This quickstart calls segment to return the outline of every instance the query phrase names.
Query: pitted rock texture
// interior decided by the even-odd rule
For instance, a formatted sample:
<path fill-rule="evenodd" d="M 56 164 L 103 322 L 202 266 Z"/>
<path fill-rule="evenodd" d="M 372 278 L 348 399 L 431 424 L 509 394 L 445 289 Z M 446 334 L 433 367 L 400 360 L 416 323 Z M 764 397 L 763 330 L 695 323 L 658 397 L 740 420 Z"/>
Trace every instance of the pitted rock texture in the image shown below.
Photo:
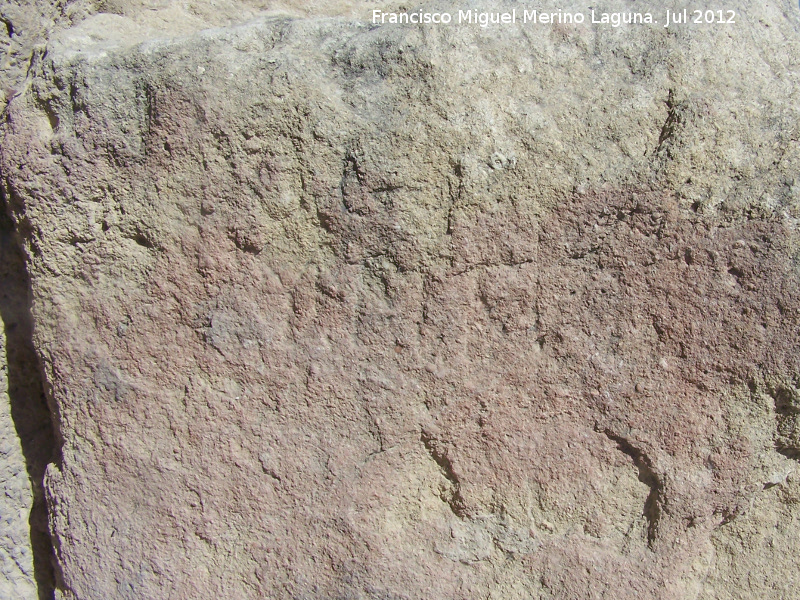
<path fill-rule="evenodd" d="M 47 52 L 34 59 L 26 91 L 8 105 L 0 158 L 6 195 L 28 253 L 38 348 L 59 433 L 60 455 L 48 468 L 46 486 L 61 598 L 674 598 L 786 598 L 794 592 L 798 525 L 799 268 L 798 26 L 785 7 L 737 7 L 743 16 L 737 28 L 454 28 L 372 27 L 358 20 L 268 18 L 173 39 L 134 36 L 99 35 L 109 16 L 97 15 L 51 39 Z M 736 555 L 760 574 L 750 577 Z"/>

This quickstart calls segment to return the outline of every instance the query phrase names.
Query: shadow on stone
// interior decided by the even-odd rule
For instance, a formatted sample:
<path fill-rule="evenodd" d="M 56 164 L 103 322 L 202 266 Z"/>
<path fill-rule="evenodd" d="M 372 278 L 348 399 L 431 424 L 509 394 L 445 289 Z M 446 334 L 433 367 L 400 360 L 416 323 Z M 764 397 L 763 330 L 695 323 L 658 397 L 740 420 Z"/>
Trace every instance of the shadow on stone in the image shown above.
<path fill-rule="evenodd" d="M 39 360 L 32 343 L 33 326 L 30 308 L 30 283 L 20 243 L 8 213 L 5 194 L 0 189 L 0 314 L 7 342 L 8 388 L 11 415 L 22 449 L 33 494 L 33 503 L 29 519 L 30 539 L 33 555 L 34 574 L 40 600 L 54 599 L 54 576 L 53 549 L 48 527 L 47 510 L 43 490 L 43 477 L 47 465 L 52 459 L 54 451 L 54 429 L 44 392 Z"/>

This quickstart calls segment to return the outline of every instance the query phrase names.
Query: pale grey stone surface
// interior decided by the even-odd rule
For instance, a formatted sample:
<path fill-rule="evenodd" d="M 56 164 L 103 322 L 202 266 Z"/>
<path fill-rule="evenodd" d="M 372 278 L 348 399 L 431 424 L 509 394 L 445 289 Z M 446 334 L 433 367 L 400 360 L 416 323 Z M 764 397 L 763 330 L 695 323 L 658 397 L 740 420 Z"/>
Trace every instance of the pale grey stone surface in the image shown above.
<path fill-rule="evenodd" d="M 33 572 L 33 556 L 31 547 L 29 519 L 32 502 L 32 491 L 19 438 L 12 419 L 10 400 L 8 394 L 8 372 L 7 368 L 5 334 L 0 330 L 0 489 L 3 493 L 0 497 L 0 597 L 9 599 L 30 600 L 38 598 Z"/>

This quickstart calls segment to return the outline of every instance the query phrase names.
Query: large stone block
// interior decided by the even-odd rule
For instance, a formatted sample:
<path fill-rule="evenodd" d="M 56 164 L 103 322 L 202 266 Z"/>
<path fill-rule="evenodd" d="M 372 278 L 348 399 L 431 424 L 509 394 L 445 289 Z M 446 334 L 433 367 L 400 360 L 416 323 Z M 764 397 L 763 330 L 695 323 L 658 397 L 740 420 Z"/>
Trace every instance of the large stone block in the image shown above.
<path fill-rule="evenodd" d="M 733 4 L 735 26 L 467 25 L 444 27 L 372 26 L 364 19 L 262 17 L 241 24 L 165 38 L 139 16 L 99 14 L 51 37 L 46 51 L 34 55 L 27 87 L 8 106 L 0 161 L 7 198 L 29 255 L 35 334 L 58 431 L 59 457 L 47 468 L 46 485 L 61 598 L 126 598 L 785 598 L 796 588 L 798 426 L 794 399 L 799 386 L 800 276 L 798 256 L 798 24 L 786 7 Z M 732 558 L 738 554 L 760 575 L 751 576 Z M 481 9 L 440 4 L 436 10 Z"/>

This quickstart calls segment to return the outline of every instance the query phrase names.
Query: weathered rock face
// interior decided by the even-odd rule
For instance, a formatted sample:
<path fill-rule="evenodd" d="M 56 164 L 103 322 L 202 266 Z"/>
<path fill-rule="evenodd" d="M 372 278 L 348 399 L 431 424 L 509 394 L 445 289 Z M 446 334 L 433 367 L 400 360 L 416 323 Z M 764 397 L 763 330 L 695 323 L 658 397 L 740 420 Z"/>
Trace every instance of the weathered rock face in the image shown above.
<path fill-rule="evenodd" d="M 36 594 L 31 546 L 27 522 L 32 503 L 29 480 L 25 470 L 25 461 L 11 414 L 8 392 L 8 384 L 5 335 L 0 333 L 0 460 L 0 478 L 4 492 L 0 507 L 0 514 L 3 519 L 0 525 L 0 594 L 7 598 L 35 598 Z"/>
<path fill-rule="evenodd" d="M 19 599 L 52 597 L 53 566 L 51 562 L 52 552 L 42 483 L 45 467 L 53 458 L 54 447 L 51 414 L 44 397 L 39 364 L 31 341 L 32 325 L 29 304 L 29 283 L 19 242 L 3 204 L 0 214 L 0 332 L 0 476 L 3 492 L 0 502 L 0 597 Z"/>
<path fill-rule="evenodd" d="M 798 148 L 798 25 L 778 7 L 743 7 L 734 27 L 370 27 L 356 20 L 266 18 L 174 39 L 152 39 L 136 19 L 98 15 L 52 38 L 45 54 L 35 55 L 28 86 L 8 107 L 2 153 L 4 191 L 28 252 L 38 349 L 54 408 L 60 453 L 45 477 L 61 598 L 269 597 L 282 598 L 788 598 L 796 590 L 800 433 L 800 290 Z"/>

